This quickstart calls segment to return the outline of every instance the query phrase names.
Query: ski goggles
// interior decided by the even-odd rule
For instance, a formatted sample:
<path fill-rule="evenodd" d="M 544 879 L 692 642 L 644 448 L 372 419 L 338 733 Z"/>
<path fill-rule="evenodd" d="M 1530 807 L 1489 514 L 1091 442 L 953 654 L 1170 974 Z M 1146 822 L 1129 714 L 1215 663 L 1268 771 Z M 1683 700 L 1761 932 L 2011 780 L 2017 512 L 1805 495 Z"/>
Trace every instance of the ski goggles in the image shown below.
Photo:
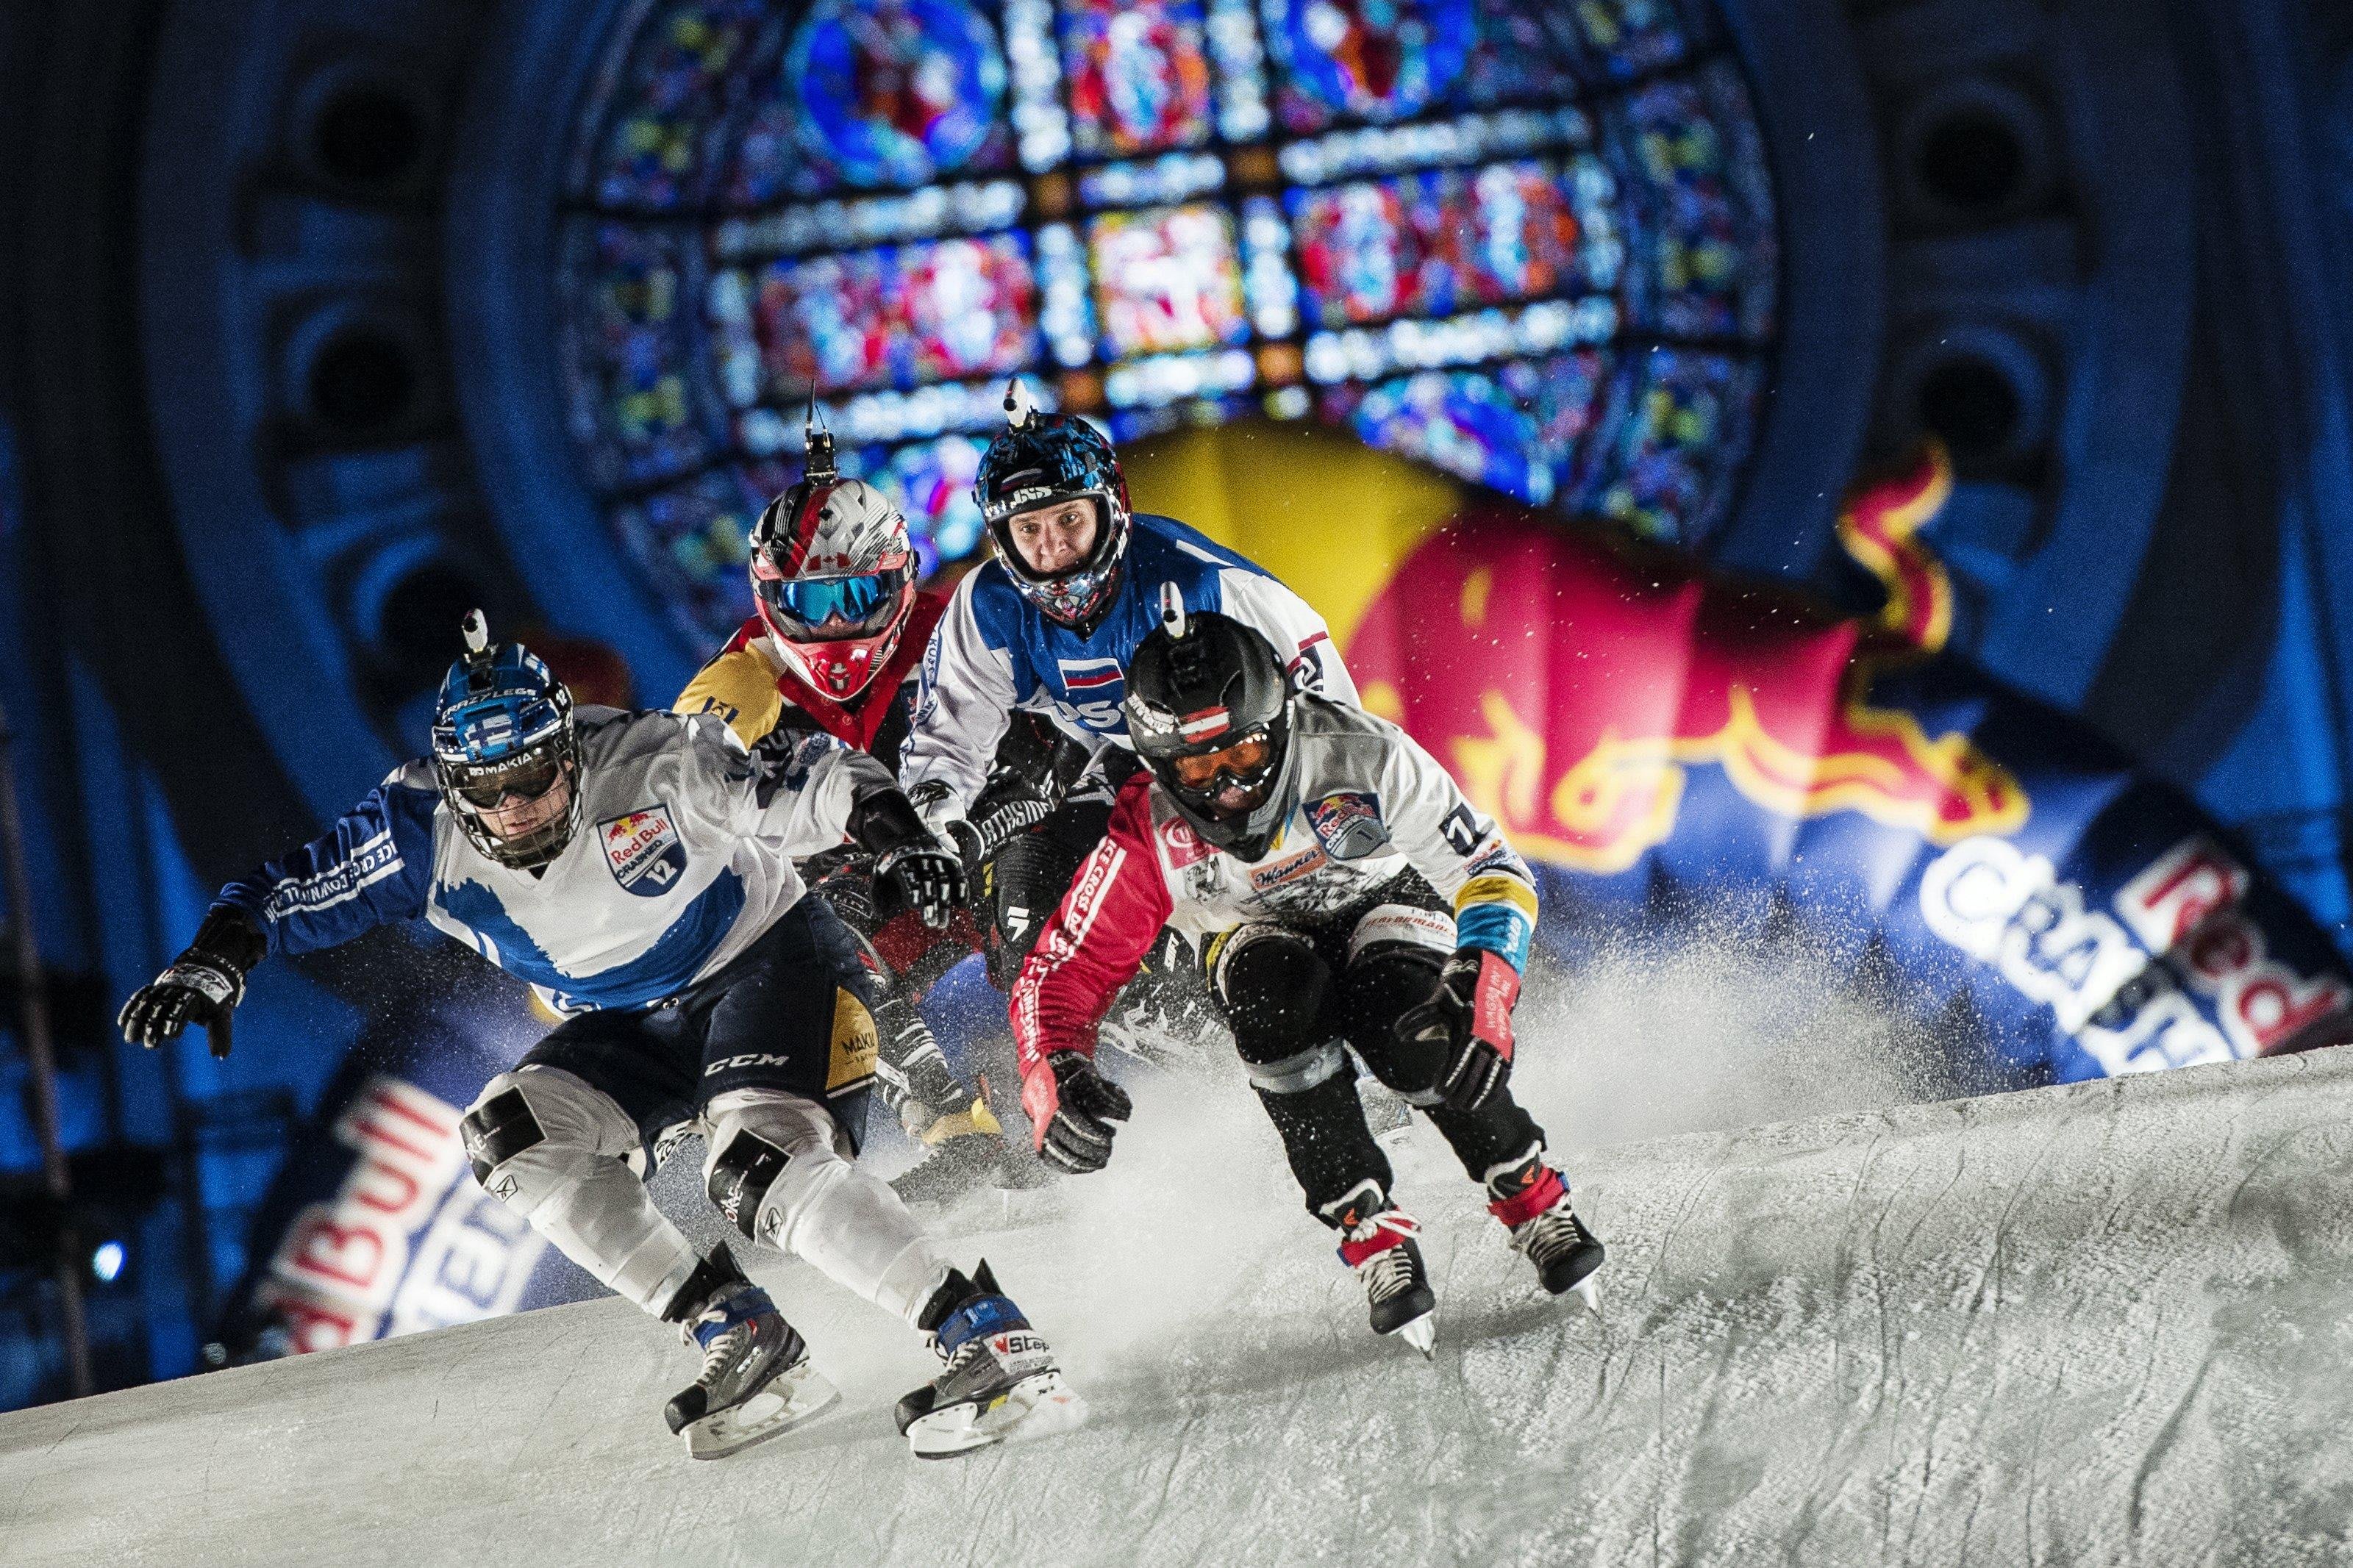
<path fill-rule="evenodd" d="M 870 636 L 886 627 L 895 614 L 910 576 L 907 568 L 843 577 L 767 579 L 758 581 L 758 592 L 781 629 L 796 641 L 827 641 Z"/>
<path fill-rule="evenodd" d="M 543 797 L 564 775 L 564 758 L 551 754 L 495 770 L 469 770 L 464 781 L 455 784 L 456 792 L 467 805 L 478 810 L 491 810 L 507 802 L 530 803 Z"/>
<path fill-rule="evenodd" d="M 1207 790 L 1222 771 L 1240 782 L 1250 783 L 1267 766 L 1272 752 L 1271 740 L 1263 732 L 1250 734 L 1215 752 L 1178 755 L 1170 759 L 1170 769 L 1181 787 L 1197 792 Z"/>

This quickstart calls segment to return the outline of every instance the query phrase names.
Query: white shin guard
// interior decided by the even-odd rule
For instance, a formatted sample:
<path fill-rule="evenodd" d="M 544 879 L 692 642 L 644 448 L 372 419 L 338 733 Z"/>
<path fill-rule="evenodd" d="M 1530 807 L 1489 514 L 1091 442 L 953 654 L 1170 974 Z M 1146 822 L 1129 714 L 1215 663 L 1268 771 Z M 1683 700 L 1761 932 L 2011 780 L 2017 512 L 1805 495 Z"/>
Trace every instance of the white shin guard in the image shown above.
<path fill-rule="evenodd" d="M 744 1089 L 715 1098 L 704 1110 L 710 1152 L 704 1175 L 710 1184 L 737 1138 L 755 1138 L 785 1157 L 782 1167 L 761 1193 L 744 1194 L 757 1204 L 750 1230 L 756 1238 L 805 1259 L 836 1282 L 913 1324 L 949 1268 L 890 1184 L 849 1163 L 846 1140 L 824 1106 L 775 1090 Z"/>

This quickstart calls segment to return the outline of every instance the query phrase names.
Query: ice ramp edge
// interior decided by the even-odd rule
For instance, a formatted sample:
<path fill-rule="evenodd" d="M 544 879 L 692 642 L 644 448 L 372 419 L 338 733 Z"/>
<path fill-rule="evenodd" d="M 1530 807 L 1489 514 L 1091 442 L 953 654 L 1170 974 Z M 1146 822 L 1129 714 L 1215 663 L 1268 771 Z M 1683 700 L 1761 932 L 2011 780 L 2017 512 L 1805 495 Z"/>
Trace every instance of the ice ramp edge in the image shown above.
<path fill-rule="evenodd" d="M 1604 1148 L 1574 1158 L 1581 1199 L 1613 1247 L 1600 1321 L 1541 1298 L 1471 1198 L 1423 1147 L 1402 1162 L 1443 1301 L 1433 1363 L 1366 1335 L 1353 1289 L 1304 1216 L 1261 1199 L 1272 1149 L 1220 1122 L 1232 1148 L 1189 1152 L 1229 1178 L 1187 1205 L 1168 1203 L 1181 1166 L 1137 1119 L 1135 1161 L 1059 1224 L 987 1238 L 987 1247 L 1093 1399 L 1096 1421 L 1075 1436 L 939 1466 L 908 1458 L 889 1425 L 887 1404 L 925 1369 L 902 1328 L 782 1267 L 777 1289 L 849 1397 L 826 1421 L 729 1462 L 691 1465 L 659 1427 L 659 1402 L 692 1368 L 659 1327 L 617 1302 L 590 1303 L 0 1417 L 0 1533 L 9 1563 L 2337 1563 L 2353 1555 L 2353 1234 L 2344 1174 L 2353 1131 L 2353 1058 L 2337 1051 Z M 1139 1241 L 1132 1211 L 1158 1194 L 1157 1228 Z"/>

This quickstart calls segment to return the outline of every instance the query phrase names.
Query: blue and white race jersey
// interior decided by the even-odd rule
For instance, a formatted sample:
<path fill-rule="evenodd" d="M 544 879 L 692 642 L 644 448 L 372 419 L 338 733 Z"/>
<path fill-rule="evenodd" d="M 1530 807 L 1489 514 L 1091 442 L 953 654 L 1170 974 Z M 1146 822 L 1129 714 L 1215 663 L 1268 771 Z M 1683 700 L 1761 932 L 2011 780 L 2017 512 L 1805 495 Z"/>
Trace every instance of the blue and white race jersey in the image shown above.
<path fill-rule="evenodd" d="M 823 734 L 796 734 L 749 753 L 718 717 L 582 708 L 579 716 L 581 825 L 560 856 L 536 872 L 508 868 L 480 852 L 441 800 L 428 761 L 405 764 L 314 843 L 225 888 L 218 901 L 242 908 L 264 931 L 271 953 L 298 953 L 342 944 L 379 923 L 420 916 L 534 986 L 552 1006 L 567 1012 L 651 1005 L 729 963 L 804 895 L 793 860 L 841 842 L 855 791 L 892 782 L 881 764 Z"/>
<path fill-rule="evenodd" d="M 1082 635 L 1046 617 L 1021 596 L 1002 562 L 992 559 L 965 575 L 930 639 L 912 736 L 901 754 L 901 779 L 912 793 L 920 784 L 944 787 L 947 798 L 926 812 L 934 818 L 963 813 L 981 788 L 1000 740 L 1016 709 L 1037 710 L 1098 753 L 1110 745 L 1128 746 L 1124 712 L 1124 670 L 1139 643 L 1158 626 L 1161 585 L 1176 583 L 1190 611 L 1218 611 L 1255 628 L 1269 638 L 1301 688 L 1356 706 L 1356 687 L 1334 651 L 1325 624 L 1303 600 L 1261 568 L 1178 521 L 1137 512 L 1115 599 L 1092 634 Z"/>

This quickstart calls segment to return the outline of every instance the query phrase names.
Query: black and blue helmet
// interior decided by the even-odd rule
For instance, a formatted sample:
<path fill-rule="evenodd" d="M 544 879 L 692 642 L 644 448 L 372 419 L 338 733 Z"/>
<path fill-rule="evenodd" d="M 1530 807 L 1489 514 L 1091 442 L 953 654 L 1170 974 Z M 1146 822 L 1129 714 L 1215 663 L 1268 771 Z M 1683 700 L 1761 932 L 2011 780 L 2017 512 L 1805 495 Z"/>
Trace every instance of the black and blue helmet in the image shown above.
<path fill-rule="evenodd" d="M 559 855 L 575 832 L 580 816 L 579 754 L 570 692 L 540 658 L 518 643 L 491 645 L 481 611 L 474 610 L 463 623 L 468 651 L 452 665 L 438 692 L 432 732 L 432 759 L 445 804 L 479 849 L 502 865 L 525 870 L 543 866 Z M 562 811 L 525 832 L 502 833 L 484 816 L 511 803 L 533 802 L 559 786 L 569 792 Z"/>
<path fill-rule="evenodd" d="M 1079 416 L 1043 413 L 1033 409 L 1026 387 L 1017 379 L 1009 385 L 1006 401 L 1008 425 L 992 442 L 982 458 L 973 492 L 1002 560 L 1018 592 L 1044 615 L 1060 624 L 1082 629 L 1097 619 L 1115 592 L 1131 531 L 1128 490 L 1112 442 Z M 1090 500 L 1097 505 L 1098 525 L 1094 547 L 1079 564 L 1048 575 L 1032 570 L 1016 547 L 1008 524 L 1016 514 L 1070 500 Z"/>

